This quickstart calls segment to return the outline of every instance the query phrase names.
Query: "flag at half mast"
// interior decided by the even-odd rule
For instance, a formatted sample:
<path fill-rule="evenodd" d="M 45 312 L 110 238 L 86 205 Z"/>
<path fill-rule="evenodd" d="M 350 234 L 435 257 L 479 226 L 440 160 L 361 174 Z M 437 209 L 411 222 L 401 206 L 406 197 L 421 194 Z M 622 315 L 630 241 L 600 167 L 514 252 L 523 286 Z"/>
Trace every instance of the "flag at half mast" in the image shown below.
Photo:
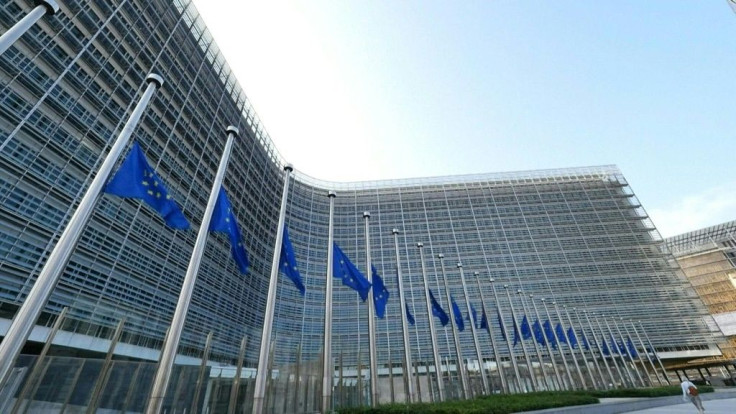
<path fill-rule="evenodd" d="M 221 186 L 211 219 L 208 231 L 225 233 L 229 236 L 232 256 L 237 265 L 239 271 L 243 274 L 247 273 L 249 262 L 248 257 L 243 244 L 241 240 L 241 236 L 236 217 L 232 211 L 231 205 L 223 186 Z"/>
<path fill-rule="evenodd" d="M 134 142 L 128 154 L 113 177 L 104 188 L 104 192 L 126 198 L 133 198 L 142 200 L 161 215 L 166 224 L 171 227 L 184 230 L 189 229 L 190 225 L 181 210 L 169 194 L 163 182 L 149 165 L 143 152 L 138 143 Z"/>
<path fill-rule="evenodd" d="M 288 230 L 286 226 L 284 226 L 283 236 L 280 256 L 279 267 L 282 272 L 292 281 L 303 297 L 305 295 L 306 289 L 304 285 L 298 269 L 293 248 L 289 236 Z"/>
<path fill-rule="evenodd" d="M 371 284 L 352 262 L 348 258 L 335 242 L 333 246 L 334 251 L 333 256 L 333 277 L 341 278 L 343 285 L 347 286 L 357 291 L 364 302 L 367 299 L 371 288 Z"/>
<path fill-rule="evenodd" d="M 378 273 L 375 266 L 371 265 L 372 276 L 373 286 L 372 293 L 373 291 L 373 299 L 377 317 L 383 319 L 385 315 L 385 311 L 388 299 L 389 299 L 389 293 L 382 279 Z"/>

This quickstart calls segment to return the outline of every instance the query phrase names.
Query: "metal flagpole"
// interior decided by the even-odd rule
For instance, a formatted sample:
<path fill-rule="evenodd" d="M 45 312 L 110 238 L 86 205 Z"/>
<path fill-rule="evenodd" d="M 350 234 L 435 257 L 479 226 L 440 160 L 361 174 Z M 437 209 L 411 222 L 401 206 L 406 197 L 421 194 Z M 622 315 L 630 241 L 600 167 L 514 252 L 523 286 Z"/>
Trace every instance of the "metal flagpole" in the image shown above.
<path fill-rule="evenodd" d="M 505 327 L 503 320 L 503 316 L 501 312 L 501 309 L 494 283 L 496 279 L 492 278 L 489 278 L 491 288 L 493 294 L 500 326 L 504 338 L 506 342 L 510 357 L 510 362 L 515 374 L 515 378 L 518 386 L 519 392 L 526 392 L 526 387 L 522 385 L 522 382 L 520 373 L 509 334 Z M 489 324 L 490 326 L 490 319 Z"/>
<path fill-rule="evenodd" d="M 242 340 L 236 367 L 235 375 L 232 383 L 228 407 L 228 414 L 235 414 L 237 402 L 237 398 L 240 387 L 241 376 L 244 359 L 249 336 L 245 335 Z"/>
<path fill-rule="evenodd" d="M 448 286 L 444 263 L 444 255 L 440 253 L 437 256 L 440 262 L 448 309 L 450 314 L 451 325 L 454 341 L 457 361 L 456 365 L 460 375 L 463 398 L 468 399 L 472 398 L 468 384 L 468 376 L 459 338 L 458 327 L 455 319 L 454 310 L 451 303 L 451 297 Z"/>
<path fill-rule="evenodd" d="M 671 385 L 671 383 L 668 377 L 667 372 L 664 367 L 662 363 L 660 358 L 657 356 L 656 351 L 646 331 L 643 326 L 641 320 L 638 320 L 639 324 L 646 339 L 649 346 L 654 357 L 661 369 L 665 379 L 668 384 Z"/>
<path fill-rule="evenodd" d="M 204 377 L 211 347 L 212 345 L 213 333 L 211 330 L 208 335 L 206 340 L 199 371 L 191 407 L 191 412 L 195 413 L 198 412 L 197 407 L 201 388 L 204 382 Z"/>
<path fill-rule="evenodd" d="M 479 370 L 481 377 L 483 389 L 483 393 L 487 395 L 490 394 L 489 384 L 485 372 L 484 363 L 481 352 L 476 330 L 475 321 L 473 317 L 467 288 L 465 281 L 462 263 L 458 262 L 457 267 L 460 272 L 461 283 L 466 301 L 467 309 L 470 321 L 472 335 L 479 365 Z"/>
<path fill-rule="evenodd" d="M 597 359 L 594 351 L 588 343 L 589 348 L 588 351 L 590 352 L 594 367 L 595 367 L 598 373 L 598 379 L 602 387 L 601 389 L 607 389 L 608 387 L 606 381 L 604 380 L 604 376 Z M 585 337 L 585 330 L 583 326 L 583 322 L 578 313 L 576 307 L 571 308 L 575 313 L 576 319 L 580 324 L 580 329 L 584 339 Z M 584 344 L 579 343 L 581 352 L 585 357 L 585 348 Z M 591 374 L 591 378 L 595 380 L 596 376 L 593 374 Z M 592 328 L 588 320 L 588 324 L 592 333 Z M 609 376 L 612 380 L 612 376 L 609 369 Z M 568 319 L 570 316 L 568 312 Z M 609 368 L 606 366 L 607 370 Z M 587 359 L 586 364 L 587 366 Z M 587 320 L 587 314 L 586 317 Z M 572 321 L 571 324 L 572 327 Z"/>
<path fill-rule="evenodd" d="M 621 324 L 623 325 L 623 329 L 627 335 L 627 341 L 625 345 L 629 354 L 637 372 L 644 386 L 646 386 L 645 382 L 648 382 L 649 386 L 654 386 L 653 382 L 648 374 L 648 371 L 646 367 L 644 358 L 641 353 L 636 352 L 636 345 L 632 338 L 631 332 L 628 327 L 624 318 L 620 318 Z M 644 372 L 644 376 L 641 375 L 640 369 L 636 368 L 636 363 L 633 357 L 633 353 L 636 353 L 638 361 L 640 362 L 641 368 Z M 634 347 L 633 351 L 629 348 L 629 344 Z M 619 325 L 619 329 L 622 327 Z"/>
<path fill-rule="evenodd" d="M 5 32 L 0 38 L 0 56 L 16 41 L 39 20 L 46 14 L 52 15 L 59 11 L 59 7 L 56 1 L 52 0 L 43 0 L 39 1 L 36 1 L 37 6 L 23 18 Z"/>
<path fill-rule="evenodd" d="M 600 351 L 602 359 L 608 368 L 607 360 L 603 352 L 603 349 L 601 344 L 605 344 L 606 339 L 605 338 L 606 334 L 602 327 L 598 318 L 595 318 L 595 313 L 591 313 L 594 317 L 593 319 L 598 327 L 600 334 L 600 340 L 596 340 Z M 609 354 L 611 357 L 611 361 L 615 368 L 618 374 L 621 381 L 621 384 L 625 386 L 626 381 L 622 373 L 611 352 L 610 346 L 606 346 L 609 350 Z M 611 379 L 615 382 L 613 375 Z"/>
<path fill-rule="evenodd" d="M 624 380 L 628 379 L 632 387 L 636 387 L 636 385 L 631 374 L 626 366 L 625 361 L 618 348 L 618 345 L 615 341 L 615 337 L 612 330 L 610 326 L 605 318 L 606 315 L 600 314 L 601 317 L 608 331 L 610 338 L 615 342 L 608 348 L 611 352 L 612 361 L 615 363 L 620 372 L 625 372 L 626 376 Z M 620 357 L 621 363 L 623 370 L 620 368 L 616 362 L 616 355 Z"/>
<path fill-rule="evenodd" d="M 290 179 L 293 168 L 291 164 L 284 165 L 284 185 L 282 191 L 282 195 L 278 222 L 270 275 L 266 306 L 262 331 L 258 367 L 254 385 L 253 408 L 253 414 L 259 414 L 263 412 L 266 389 L 266 384 L 270 371 L 268 364 L 268 350 L 271 340 L 273 325 L 278 277 L 285 222 L 286 209 Z"/>
<path fill-rule="evenodd" d="M 551 302 L 553 309 L 554 309 L 561 327 L 562 331 L 565 336 L 565 343 L 567 343 L 576 371 L 581 382 L 582 389 L 586 389 L 588 388 L 585 380 L 583 376 L 578 362 L 572 346 L 569 342 L 569 338 L 567 338 L 567 332 L 564 328 L 564 321 L 558 308 L 555 301 Z M 572 381 L 572 377 L 570 373 L 570 369 L 563 351 L 562 350 L 562 344 L 559 345 L 560 353 L 562 356 L 563 362 L 565 366 L 571 381 Z M 541 300 L 545 310 L 549 318 L 550 313 L 544 297 Z"/>
<path fill-rule="evenodd" d="M 148 85 L 95 176 L 47 260 L 29 294 L 16 314 L 0 346 L 0 389 L 2 389 L 23 346 L 31 332 L 40 313 L 48 300 L 73 252 L 77 242 L 92 214 L 96 202 L 116 162 L 129 140 L 153 94 L 163 83 L 163 79 L 158 74 L 149 74 L 146 79 Z"/>
<path fill-rule="evenodd" d="M 634 361 L 633 355 L 631 353 L 628 347 L 628 345 L 624 340 L 622 333 L 618 324 L 617 325 L 614 320 L 613 325 L 615 329 L 618 334 L 623 346 L 625 351 L 629 358 L 630 365 L 636 376 L 639 381 L 644 388 L 646 385 L 638 370 Z M 622 357 L 624 364 L 626 364 L 625 358 Z M 619 317 L 622 322 L 623 318 Z"/>
<path fill-rule="evenodd" d="M 407 397 L 407 402 L 411 403 L 416 401 L 412 373 L 412 364 L 409 335 L 408 330 L 408 324 L 405 313 L 406 301 L 402 278 L 398 239 L 399 230 L 395 228 L 391 230 L 394 236 L 397 267 L 398 288 L 401 312 L 402 330 L 402 334 L 404 350 L 403 356 L 404 360 L 404 370 L 403 368 L 405 390 Z M 420 379 L 417 376 L 417 381 Z"/>
<path fill-rule="evenodd" d="M 556 379 L 560 390 L 562 390 L 565 388 L 564 383 L 558 369 L 555 359 L 553 355 L 551 343 L 550 339 L 545 330 L 539 313 L 535 303 L 533 294 L 530 294 L 529 297 L 533 307 L 534 313 L 537 318 L 542 335 L 545 340 L 545 344 L 547 349 Z"/>
<path fill-rule="evenodd" d="M 111 339 L 109 348 L 97 379 L 86 410 L 87 414 L 92 414 L 96 412 L 99 404 L 100 395 L 103 391 L 108 381 L 110 370 L 115 349 L 123 332 L 126 318 L 123 317 L 118 324 Z"/>
<path fill-rule="evenodd" d="M 646 346 L 642 340 L 635 325 L 631 319 L 629 322 L 634 332 L 634 333 L 642 347 L 644 351 L 643 353 L 646 357 L 658 382 L 662 387 L 666 384 L 661 380 L 656 368 L 650 356 Z"/>
<path fill-rule="evenodd" d="M 146 410 L 146 414 L 157 414 L 161 412 L 167 387 L 189 307 L 202 257 L 206 244 L 211 218 L 226 171 L 235 138 L 239 132 L 237 128 L 233 126 L 226 127 L 227 139 L 210 194 L 184 280 L 170 328 L 165 340 Z"/>
<path fill-rule="evenodd" d="M 375 324 L 375 310 L 374 301 L 370 296 L 367 302 L 368 308 L 369 351 L 370 379 L 371 406 L 376 407 L 379 402 L 379 393 L 377 369 L 376 341 Z M 370 217 L 370 212 L 366 211 L 363 214 L 365 225 L 366 257 L 366 272 L 368 281 L 373 285 L 372 274 L 372 268 L 370 244 L 370 231 L 369 227 Z M 370 290 L 375 294 L 376 293 L 372 285 Z"/>
<path fill-rule="evenodd" d="M 474 272 L 474 277 L 475 275 L 478 290 L 480 294 L 481 304 L 481 309 L 484 315 L 486 315 L 486 328 L 489 335 L 498 373 L 499 373 L 502 391 L 505 393 L 509 393 L 509 388 L 504 373 L 501 360 L 498 351 L 494 336 L 493 335 L 491 327 L 491 320 L 487 311 L 483 291 L 480 283 L 479 272 Z M 489 369 L 489 374 L 491 374 L 490 367 Z"/>
<path fill-rule="evenodd" d="M 328 191 L 329 205 L 328 245 L 327 258 L 327 268 L 325 290 L 325 310 L 324 333 L 323 365 L 322 380 L 322 414 L 330 413 L 334 371 L 334 365 L 332 362 L 331 345 L 332 325 L 332 302 L 333 280 L 333 239 L 334 225 L 333 221 L 334 211 L 334 200 L 337 194 L 333 191 Z M 253 414 L 261 414 L 255 412 Z"/>
<path fill-rule="evenodd" d="M 531 381 L 532 391 L 537 391 L 538 387 L 537 382 L 536 375 L 534 371 L 533 366 L 524 342 L 523 335 L 519 340 L 521 344 L 523 354 L 525 358 L 527 364 L 527 368 Z M 515 332 L 518 332 L 521 336 L 520 329 L 520 325 L 517 320 L 514 307 L 513 302 L 511 298 L 508 285 L 503 285 L 503 287 L 506 292 L 507 298 L 511 307 L 512 319 L 514 326 Z M 509 337 L 509 333 L 507 333 L 507 338 Z"/>
<path fill-rule="evenodd" d="M 64 307 L 56 319 L 51 329 L 40 353 L 37 357 L 30 373 L 27 377 L 24 385 L 20 392 L 12 409 L 10 414 L 16 414 L 25 399 L 25 397 L 32 388 L 36 382 L 36 380 L 43 369 L 45 359 L 56 335 L 61 328 L 61 326 L 68 312 L 68 307 Z M 28 406 L 32 402 L 29 397 Z"/>
<path fill-rule="evenodd" d="M 537 343 L 535 335 L 533 331 L 533 324 L 529 320 L 529 326 L 532 333 L 532 344 L 538 359 L 542 376 L 545 386 L 549 386 L 548 380 L 548 376 L 546 372 L 544 359 L 539 348 L 540 344 Z M 516 293 L 518 294 L 523 311 L 525 315 L 529 315 L 529 311 L 527 309 L 523 292 L 521 289 L 517 289 Z M 522 346 L 524 344 L 522 339 Z M 541 329 L 541 323 L 540 326 Z"/>
<path fill-rule="evenodd" d="M 444 384 L 443 382 L 441 368 L 441 362 L 437 347 L 436 339 L 436 335 L 433 317 L 432 306 L 430 301 L 428 284 L 426 274 L 426 269 L 424 261 L 423 247 L 423 243 L 419 242 L 417 245 L 419 251 L 426 302 L 429 322 L 430 334 L 432 346 L 438 390 L 438 401 L 434 402 L 441 402 L 445 400 Z M 427 365 L 427 377 L 429 380 L 429 370 Z"/>
<path fill-rule="evenodd" d="M 558 346 L 558 350 L 564 365 L 568 380 L 572 389 L 576 389 L 577 387 L 573 378 L 571 370 L 568 364 L 567 359 L 563 350 L 562 345 L 560 338 L 557 338 L 557 333 L 551 322 L 552 318 L 547 305 L 545 298 L 540 298 L 542 305 L 548 321 L 550 321 L 550 326 Z M 575 365 L 577 369 L 577 372 L 580 377 L 582 388 L 585 388 L 585 384 L 576 361 L 575 360 Z M 564 335 L 565 332 L 563 327 L 561 319 L 558 312 L 558 323 L 559 323 Z M 567 338 L 562 338 L 565 339 L 564 343 L 567 343 Z"/>

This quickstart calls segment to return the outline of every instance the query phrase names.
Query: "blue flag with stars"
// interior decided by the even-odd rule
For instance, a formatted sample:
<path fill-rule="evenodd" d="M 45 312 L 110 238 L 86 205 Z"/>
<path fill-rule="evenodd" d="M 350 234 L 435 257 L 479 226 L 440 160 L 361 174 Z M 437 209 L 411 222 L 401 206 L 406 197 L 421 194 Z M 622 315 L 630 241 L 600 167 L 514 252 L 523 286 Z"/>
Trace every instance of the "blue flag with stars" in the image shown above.
<path fill-rule="evenodd" d="M 542 330 L 543 329 L 538 319 L 533 323 L 532 328 L 533 331 L 536 342 L 543 346 L 546 345 L 544 334 Z"/>
<path fill-rule="evenodd" d="M 244 246 L 241 240 L 241 236 L 236 217 L 234 216 L 230 202 L 223 187 L 221 185 L 210 223 L 208 231 L 225 233 L 229 236 L 232 256 L 237 265 L 239 271 L 243 274 L 247 273 L 249 262 Z"/>
<path fill-rule="evenodd" d="M 405 306 L 406 316 L 407 320 L 412 326 L 415 325 L 415 321 L 414 317 L 411 313 L 407 303 L 405 301 Z"/>
<path fill-rule="evenodd" d="M 482 317 L 479 326 L 480 329 L 488 329 L 488 322 L 485 310 L 484 308 L 482 311 Z"/>
<path fill-rule="evenodd" d="M 449 322 L 449 317 L 445 311 L 444 311 L 436 300 L 431 290 L 429 290 L 430 301 L 431 301 L 432 314 L 438 318 L 443 326 L 446 326 Z"/>
<path fill-rule="evenodd" d="M 471 312 L 468 316 L 468 320 L 477 330 L 479 327 L 477 317 L 477 312 L 472 303 L 470 304 Z"/>
<path fill-rule="evenodd" d="M 630 337 L 631 336 L 627 336 L 627 345 L 629 352 L 630 356 L 633 358 L 638 358 L 639 356 L 635 346 L 632 341 Z"/>
<path fill-rule="evenodd" d="M 389 293 L 382 279 L 379 275 L 375 266 L 371 265 L 373 286 L 373 299 L 376 312 L 376 316 L 382 319 L 384 318 L 385 314 L 386 305 L 389 298 Z"/>
<path fill-rule="evenodd" d="M 306 290 L 297 267 L 294 250 L 289 237 L 288 229 L 284 226 L 283 236 L 280 257 L 280 269 L 294 284 L 300 292 L 303 297 Z"/>
<path fill-rule="evenodd" d="M 558 342 L 563 343 L 568 343 L 566 335 L 564 329 L 561 324 L 561 323 L 558 322 L 555 328 L 556 337 Z"/>
<path fill-rule="evenodd" d="M 341 278 L 343 284 L 357 291 L 364 302 L 367 298 L 371 287 L 371 284 L 352 262 L 346 256 L 336 243 L 333 242 L 333 247 L 334 251 L 333 256 L 333 277 Z"/>
<path fill-rule="evenodd" d="M 168 226 L 184 230 L 189 229 L 190 225 L 180 209 L 169 194 L 164 184 L 148 163 L 144 154 L 137 142 L 134 142 L 127 156 L 115 174 L 105 187 L 104 192 L 126 198 L 135 198 L 143 201 L 160 214 Z"/>
<path fill-rule="evenodd" d="M 548 319 L 543 324 L 544 333 L 551 346 L 553 349 L 557 349 L 557 341 L 555 337 L 555 333 L 551 323 Z"/>
<path fill-rule="evenodd" d="M 572 327 L 570 327 L 567 332 L 568 343 L 572 348 L 576 348 L 578 344 L 578 341 L 574 331 Z M 587 343 L 586 345 L 586 350 L 587 348 Z"/>
<path fill-rule="evenodd" d="M 531 339 L 532 337 L 532 332 L 526 314 L 523 318 L 521 325 L 521 335 L 524 340 Z"/>
<path fill-rule="evenodd" d="M 454 316 L 455 322 L 457 327 L 460 332 L 464 331 L 464 323 L 461 311 L 460 311 L 459 307 L 455 301 L 451 296 L 451 303 L 452 309 Z"/>

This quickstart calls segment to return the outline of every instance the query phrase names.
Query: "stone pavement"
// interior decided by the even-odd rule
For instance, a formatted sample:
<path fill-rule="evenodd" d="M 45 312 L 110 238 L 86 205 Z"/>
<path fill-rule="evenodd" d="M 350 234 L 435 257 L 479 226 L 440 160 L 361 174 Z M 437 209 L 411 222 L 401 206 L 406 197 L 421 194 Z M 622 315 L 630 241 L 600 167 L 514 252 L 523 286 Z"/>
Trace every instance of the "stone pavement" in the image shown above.
<path fill-rule="evenodd" d="M 557 408 L 527 412 L 527 414 L 605 414 L 632 413 L 659 414 L 697 414 L 697 411 L 692 403 L 683 401 L 681 396 L 671 396 L 656 398 L 619 398 L 601 399 L 600 404 Z M 736 414 L 736 389 L 732 388 L 718 389 L 712 393 L 701 394 L 706 414 Z"/>

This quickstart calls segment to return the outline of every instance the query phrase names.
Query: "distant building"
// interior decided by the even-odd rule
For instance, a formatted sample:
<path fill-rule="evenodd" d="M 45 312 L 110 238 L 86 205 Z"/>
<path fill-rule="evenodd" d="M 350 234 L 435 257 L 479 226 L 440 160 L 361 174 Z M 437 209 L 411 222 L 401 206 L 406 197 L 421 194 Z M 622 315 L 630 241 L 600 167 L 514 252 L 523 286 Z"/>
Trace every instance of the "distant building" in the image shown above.
<path fill-rule="evenodd" d="M 697 293 L 707 307 L 720 331 L 726 336 L 727 341 L 720 345 L 724 358 L 736 360 L 736 220 L 717 225 L 682 234 L 665 239 L 666 245 L 675 257 Z"/>

